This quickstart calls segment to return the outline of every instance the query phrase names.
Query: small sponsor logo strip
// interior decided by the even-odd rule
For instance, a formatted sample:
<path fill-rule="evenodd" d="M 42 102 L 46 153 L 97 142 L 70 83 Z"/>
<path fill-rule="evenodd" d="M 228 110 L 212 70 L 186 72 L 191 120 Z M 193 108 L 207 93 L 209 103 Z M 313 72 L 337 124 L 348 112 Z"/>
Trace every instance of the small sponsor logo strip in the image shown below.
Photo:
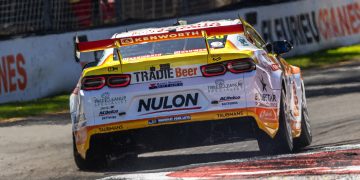
<path fill-rule="evenodd" d="M 161 88 L 176 87 L 183 86 L 183 82 L 181 81 L 171 81 L 167 82 L 163 82 L 155 83 L 150 83 L 149 85 L 149 89 L 157 89 Z"/>
<path fill-rule="evenodd" d="M 100 97 L 93 97 L 93 102 L 95 106 L 95 107 L 106 106 L 121 104 L 123 104 L 127 102 L 126 96 L 111 96 L 109 92 L 103 92 Z"/>
<path fill-rule="evenodd" d="M 223 79 L 217 79 L 216 81 L 215 79 L 215 84 L 213 85 L 208 86 L 208 92 L 211 93 L 218 93 L 227 92 L 238 91 L 242 89 L 243 87 L 243 82 L 241 81 L 236 81 L 228 82 Z"/>
<path fill-rule="evenodd" d="M 148 121 L 148 123 L 149 125 L 158 124 L 172 122 L 178 121 L 182 121 L 191 120 L 191 116 L 189 115 L 185 116 L 180 116 L 170 117 L 162 118 L 151 120 Z"/>

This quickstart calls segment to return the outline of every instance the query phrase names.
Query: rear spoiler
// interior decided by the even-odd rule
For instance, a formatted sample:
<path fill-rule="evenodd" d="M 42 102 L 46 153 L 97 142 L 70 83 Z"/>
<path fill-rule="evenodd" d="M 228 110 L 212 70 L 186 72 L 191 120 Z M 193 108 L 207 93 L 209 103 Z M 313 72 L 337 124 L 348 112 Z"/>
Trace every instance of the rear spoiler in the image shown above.
<path fill-rule="evenodd" d="M 129 46 L 138 44 L 146 42 L 156 42 L 160 41 L 173 40 L 187 38 L 198 38 L 203 37 L 206 39 L 207 36 L 214 36 L 241 33 L 244 31 L 242 24 L 235 24 L 233 25 L 210 27 L 188 30 L 180 30 L 174 29 L 164 33 L 153 34 L 149 34 L 145 35 L 124 37 L 85 42 L 79 42 L 77 36 L 75 39 L 75 59 L 78 61 L 80 58 L 80 52 L 90 52 L 108 49 L 111 48 L 116 48 L 124 46 Z M 209 48 L 207 43 L 207 48 L 209 53 Z"/>

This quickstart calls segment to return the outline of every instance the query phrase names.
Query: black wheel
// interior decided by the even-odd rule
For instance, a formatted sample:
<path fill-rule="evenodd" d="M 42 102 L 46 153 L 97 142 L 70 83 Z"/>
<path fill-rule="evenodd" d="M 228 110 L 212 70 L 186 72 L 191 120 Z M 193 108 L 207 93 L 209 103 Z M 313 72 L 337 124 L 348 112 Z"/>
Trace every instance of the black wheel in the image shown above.
<path fill-rule="evenodd" d="M 97 170 L 103 168 L 105 168 L 107 165 L 107 158 L 105 153 L 94 152 L 92 149 L 89 149 L 86 155 L 86 159 L 83 159 L 79 153 L 78 153 L 75 142 L 75 138 L 73 134 L 73 154 L 75 163 L 80 170 Z"/>
<path fill-rule="evenodd" d="M 305 147 L 310 145 L 312 141 L 312 136 L 310 123 L 308 113 L 306 99 L 305 92 L 303 96 L 302 106 L 302 110 L 301 129 L 301 135 L 297 138 L 294 139 L 294 149 L 301 149 Z"/>
<path fill-rule="evenodd" d="M 279 120 L 279 129 L 277 133 L 273 139 L 268 135 L 264 132 L 262 130 L 258 129 L 257 139 L 259 148 L 262 153 L 267 154 L 275 154 L 288 153 L 292 152 L 293 148 L 293 140 L 291 132 L 291 127 L 289 121 L 288 107 L 284 90 L 282 90 L 281 95 L 280 105 Z"/>

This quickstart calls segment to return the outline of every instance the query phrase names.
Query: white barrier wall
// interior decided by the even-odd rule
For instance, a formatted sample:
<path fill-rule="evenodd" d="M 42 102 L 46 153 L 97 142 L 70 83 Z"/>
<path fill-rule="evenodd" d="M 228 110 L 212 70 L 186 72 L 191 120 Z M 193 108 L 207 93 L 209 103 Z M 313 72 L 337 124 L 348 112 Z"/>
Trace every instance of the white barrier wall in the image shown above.
<path fill-rule="evenodd" d="M 230 19 L 237 18 L 238 14 L 248 20 L 263 36 L 268 41 L 287 39 L 293 43 L 295 48 L 290 55 L 302 54 L 328 48 L 360 43 L 360 0 L 303 0 L 303 1 L 251 8 L 215 13 L 184 18 L 190 23 L 207 20 Z M 39 98 L 66 91 L 71 91 L 75 85 L 81 73 L 81 66 L 74 62 L 73 51 L 73 38 L 76 33 L 72 32 L 63 34 L 40 36 L 9 40 L 0 42 L 0 103 L 15 101 L 24 101 Z M 159 27 L 172 25 L 176 19 L 170 19 L 161 21 L 130 25 L 119 27 L 84 31 L 78 32 L 78 35 L 86 35 L 89 40 L 93 40 L 109 38 L 115 33 L 123 32 L 126 29 L 130 30 L 147 27 Z M 91 61 L 92 56 L 87 56 L 86 61 Z"/>

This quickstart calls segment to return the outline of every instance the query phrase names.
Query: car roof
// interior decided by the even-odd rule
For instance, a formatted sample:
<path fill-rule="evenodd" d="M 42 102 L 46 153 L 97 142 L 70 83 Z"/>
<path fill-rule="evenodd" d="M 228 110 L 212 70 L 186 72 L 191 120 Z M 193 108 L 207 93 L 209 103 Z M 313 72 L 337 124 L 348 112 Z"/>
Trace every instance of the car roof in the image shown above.
<path fill-rule="evenodd" d="M 180 30 L 193 30 L 206 28 L 213 27 L 228 26 L 230 25 L 241 24 L 241 21 L 238 19 L 233 20 L 227 19 L 229 20 L 206 21 L 199 22 L 197 23 L 184 25 L 172 26 L 156 28 L 147 28 L 134 30 L 126 32 L 118 33 L 113 35 L 112 38 L 117 38 L 128 37 L 146 35 L 164 33 Z"/>

